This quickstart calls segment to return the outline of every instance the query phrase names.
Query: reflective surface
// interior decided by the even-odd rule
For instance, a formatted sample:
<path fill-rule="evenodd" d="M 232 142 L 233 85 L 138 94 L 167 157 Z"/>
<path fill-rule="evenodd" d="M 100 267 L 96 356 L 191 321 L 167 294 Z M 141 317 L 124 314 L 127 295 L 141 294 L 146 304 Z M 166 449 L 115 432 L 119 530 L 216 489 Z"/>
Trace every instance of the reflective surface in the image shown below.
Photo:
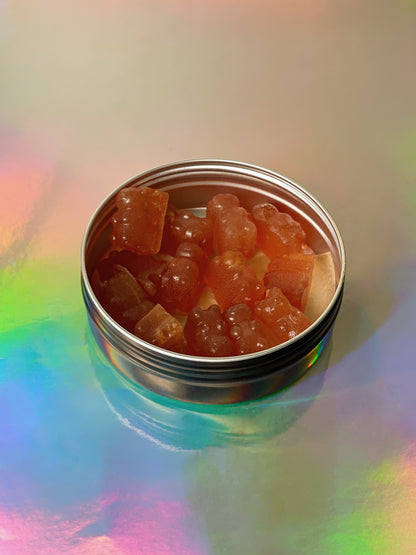
<path fill-rule="evenodd" d="M 0 2 L 1 91 L 0 99 L 0 553 L 138 554 L 296 553 L 339 554 L 414 553 L 416 542 L 416 370 L 413 347 L 416 330 L 416 114 L 415 101 L 416 4 L 410 0 L 367 2 L 288 1 L 136 2 L 110 0 L 68 3 L 13 1 Z M 299 183 L 324 204 L 339 225 L 347 250 L 347 276 L 344 298 L 331 341 L 310 373 L 286 391 L 256 402 L 226 407 L 194 406 L 167 400 L 125 383 L 98 352 L 89 331 L 80 290 L 80 247 L 82 235 L 92 211 L 116 186 L 142 171 L 177 160 L 208 157 L 243 161 L 269 168 Z"/>

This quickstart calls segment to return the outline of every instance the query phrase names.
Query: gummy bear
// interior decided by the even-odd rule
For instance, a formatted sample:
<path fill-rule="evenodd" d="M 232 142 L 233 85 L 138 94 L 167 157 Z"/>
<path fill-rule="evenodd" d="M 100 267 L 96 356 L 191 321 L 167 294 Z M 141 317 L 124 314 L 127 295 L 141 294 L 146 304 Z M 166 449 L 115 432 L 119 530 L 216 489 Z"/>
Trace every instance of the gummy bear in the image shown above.
<path fill-rule="evenodd" d="M 179 244 L 176 250 L 175 257 L 186 258 L 192 260 L 197 264 L 202 272 L 205 267 L 208 261 L 208 257 L 206 253 L 197 243 L 184 242 Z"/>
<path fill-rule="evenodd" d="M 301 252 L 306 238 L 305 233 L 300 224 L 293 219 L 289 214 L 283 212 L 279 212 L 275 206 L 269 203 L 264 203 L 253 206 L 252 215 L 257 227 L 257 242 L 261 250 L 271 259 L 276 257 L 294 253 Z"/>
<path fill-rule="evenodd" d="M 222 212 L 227 211 L 235 207 L 239 207 L 240 203 L 239 199 L 236 195 L 229 193 L 219 193 L 214 196 L 207 204 L 206 211 L 206 217 L 210 220 L 215 221 Z"/>
<path fill-rule="evenodd" d="M 144 340 L 159 347 L 182 353 L 186 351 L 186 344 L 182 327 L 179 321 L 166 311 L 160 304 L 156 304 L 135 326 L 134 330 L 134 334 Z"/>
<path fill-rule="evenodd" d="M 264 293 L 265 289 L 263 282 L 258 279 L 254 270 L 246 264 L 245 257 L 239 252 L 228 251 L 211 259 L 208 265 L 205 275 L 205 280 L 208 286 L 211 288 L 222 311 L 234 304 L 245 303 L 251 304 L 261 299 Z"/>
<path fill-rule="evenodd" d="M 112 275 L 108 279 L 103 281 L 95 274 L 92 281 L 93 288 L 96 295 L 105 310 L 109 313 L 112 318 L 129 331 L 133 331 L 135 323 L 142 318 L 147 312 L 153 308 L 154 304 L 150 299 L 131 273 L 125 267 L 115 264 Z"/>
<path fill-rule="evenodd" d="M 193 260 L 185 258 L 172 258 L 168 265 L 166 270 L 161 279 L 159 294 L 160 303 L 168 310 L 174 311 L 176 310 L 183 313 L 187 313 L 192 307 L 196 305 L 202 286 L 198 265 Z"/>
<path fill-rule="evenodd" d="M 159 250 L 161 245 L 168 199 L 168 193 L 163 191 L 146 187 L 141 188 L 129 187 L 120 190 L 117 195 L 116 202 L 117 209 L 112 218 L 113 226 L 111 241 L 116 248 L 131 250 L 140 254 L 156 254 Z"/>
<path fill-rule="evenodd" d="M 175 254 L 177 248 L 182 242 L 195 243 L 208 253 L 212 250 L 212 223 L 204 217 L 199 217 L 189 211 L 176 212 L 173 220 L 170 218 L 165 224 L 163 244 L 163 248 L 170 254 Z"/>
<path fill-rule="evenodd" d="M 255 317 L 250 307 L 245 304 L 240 304 L 229 307 L 224 314 L 224 319 L 228 326 L 228 332 L 230 337 L 234 344 L 237 355 L 246 354 L 260 351 L 272 347 L 276 344 L 276 339 L 271 329 L 259 319 Z"/>
<path fill-rule="evenodd" d="M 252 209 L 252 215 L 256 224 L 261 226 L 266 225 L 270 218 L 278 214 L 279 212 L 276 206 L 270 203 L 262 203 L 254 205 Z"/>
<path fill-rule="evenodd" d="M 233 344 L 231 340 L 228 336 L 226 326 L 222 316 L 221 311 L 218 305 L 213 305 L 206 309 L 196 307 L 191 310 L 184 327 L 184 332 L 190 354 L 201 356 L 232 356 L 234 352 Z"/>
<path fill-rule="evenodd" d="M 314 267 L 314 256 L 309 254 L 304 254 L 300 253 L 281 257 L 274 258 L 269 264 L 269 272 L 265 274 L 264 281 L 266 288 L 279 287 L 292 305 L 303 311 L 305 308 L 311 284 L 313 267 Z"/>
<path fill-rule="evenodd" d="M 161 277 L 167 266 L 167 262 L 152 255 L 138 255 L 131 251 L 112 251 L 109 256 L 101 260 L 98 265 L 98 269 L 102 279 L 107 279 L 113 274 L 115 265 L 121 265 L 128 269 L 140 284 L 149 296 L 154 297 L 157 292 L 157 284 L 160 283 Z"/>
<path fill-rule="evenodd" d="M 277 344 L 284 342 L 294 337 L 306 329 L 311 323 L 301 311 L 292 306 L 279 288 L 273 287 L 267 291 L 266 298 L 255 304 L 255 313 L 265 324 L 271 328 L 277 340 Z"/>
<path fill-rule="evenodd" d="M 232 207 L 217 214 L 214 224 L 214 244 L 219 254 L 228 251 L 237 251 L 249 258 L 255 253 L 257 238 L 257 230 L 256 226 L 249 218 L 248 212 L 242 207 Z"/>

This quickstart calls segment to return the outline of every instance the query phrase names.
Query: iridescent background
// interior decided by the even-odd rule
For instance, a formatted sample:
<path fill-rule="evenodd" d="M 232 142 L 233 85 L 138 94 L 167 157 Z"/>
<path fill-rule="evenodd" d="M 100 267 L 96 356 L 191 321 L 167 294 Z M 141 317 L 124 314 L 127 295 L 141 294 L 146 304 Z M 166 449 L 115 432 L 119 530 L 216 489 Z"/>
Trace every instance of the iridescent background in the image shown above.
<path fill-rule="evenodd" d="M 415 0 L 210 0 L 115 0 L 58 1 L 1 0 L 0 11 L 0 554 L 200 554 L 416 554 L 416 368 L 414 346 L 416 335 L 416 9 Z M 261 401 L 226 407 L 193 406 L 163 399 L 146 391 L 129 389 L 97 351 L 89 331 L 79 286 L 81 238 L 92 211 L 115 187 L 136 174 L 162 164 L 190 158 L 222 158 L 254 163 L 278 172 L 304 186 L 330 210 L 343 235 L 349 260 L 345 296 L 330 344 L 309 374 L 289 389 Z"/>

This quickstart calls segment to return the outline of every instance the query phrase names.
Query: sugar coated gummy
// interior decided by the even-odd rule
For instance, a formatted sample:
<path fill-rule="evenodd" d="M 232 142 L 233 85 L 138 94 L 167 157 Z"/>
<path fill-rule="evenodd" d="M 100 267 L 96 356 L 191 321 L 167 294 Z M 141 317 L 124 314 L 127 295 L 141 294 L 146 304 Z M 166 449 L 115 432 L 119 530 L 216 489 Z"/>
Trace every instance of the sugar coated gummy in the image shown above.
<path fill-rule="evenodd" d="M 117 209 L 112 219 L 113 229 L 111 240 L 115 248 L 131 250 L 140 254 L 156 254 L 160 250 L 164 226 L 164 221 L 168 200 L 168 193 L 158 190 L 145 187 L 141 188 L 129 187 L 120 190 L 115 201 Z"/>

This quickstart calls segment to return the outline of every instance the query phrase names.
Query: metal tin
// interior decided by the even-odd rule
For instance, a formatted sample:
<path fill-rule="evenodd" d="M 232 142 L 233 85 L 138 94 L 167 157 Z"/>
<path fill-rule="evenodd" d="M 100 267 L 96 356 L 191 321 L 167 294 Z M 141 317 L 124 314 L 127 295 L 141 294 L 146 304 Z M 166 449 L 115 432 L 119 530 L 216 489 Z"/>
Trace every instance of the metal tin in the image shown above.
<path fill-rule="evenodd" d="M 249 400 L 269 394 L 289 385 L 302 376 L 318 357 L 329 337 L 341 303 L 345 276 L 345 254 L 341 236 L 333 220 L 324 207 L 305 190 L 286 178 L 263 168 L 243 163 L 219 160 L 193 160 L 161 166 L 133 178 L 115 190 L 98 208 L 91 218 L 83 238 L 81 270 L 82 291 L 92 332 L 101 350 L 119 371 L 132 382 L 168 397 L 189 402 L 223 404 Z M 111 217 L 115 210 L 116 195 L 122 187 L 141 187 L 148 186 L 169 192 L 171 203 L 178 208 L 202 212 L 208 201 L 217 193 L 226 192 L 238 195 L 242 205 L 248 209 L 258 202 L 270 202 L 294 216 L 305 229 L 308 243 L 317 253 L 331 251 L 336 277 L 336 286 L 333 298 L 323 313 L 308 329 L 284 344 L 256 353 L 231 357 L 200 357 L 175 353 L 149 344 L 125 330 L 106 313 L 93 293 L 90 280 L 95 265 L 108 248 L 111 228 Z"/>

